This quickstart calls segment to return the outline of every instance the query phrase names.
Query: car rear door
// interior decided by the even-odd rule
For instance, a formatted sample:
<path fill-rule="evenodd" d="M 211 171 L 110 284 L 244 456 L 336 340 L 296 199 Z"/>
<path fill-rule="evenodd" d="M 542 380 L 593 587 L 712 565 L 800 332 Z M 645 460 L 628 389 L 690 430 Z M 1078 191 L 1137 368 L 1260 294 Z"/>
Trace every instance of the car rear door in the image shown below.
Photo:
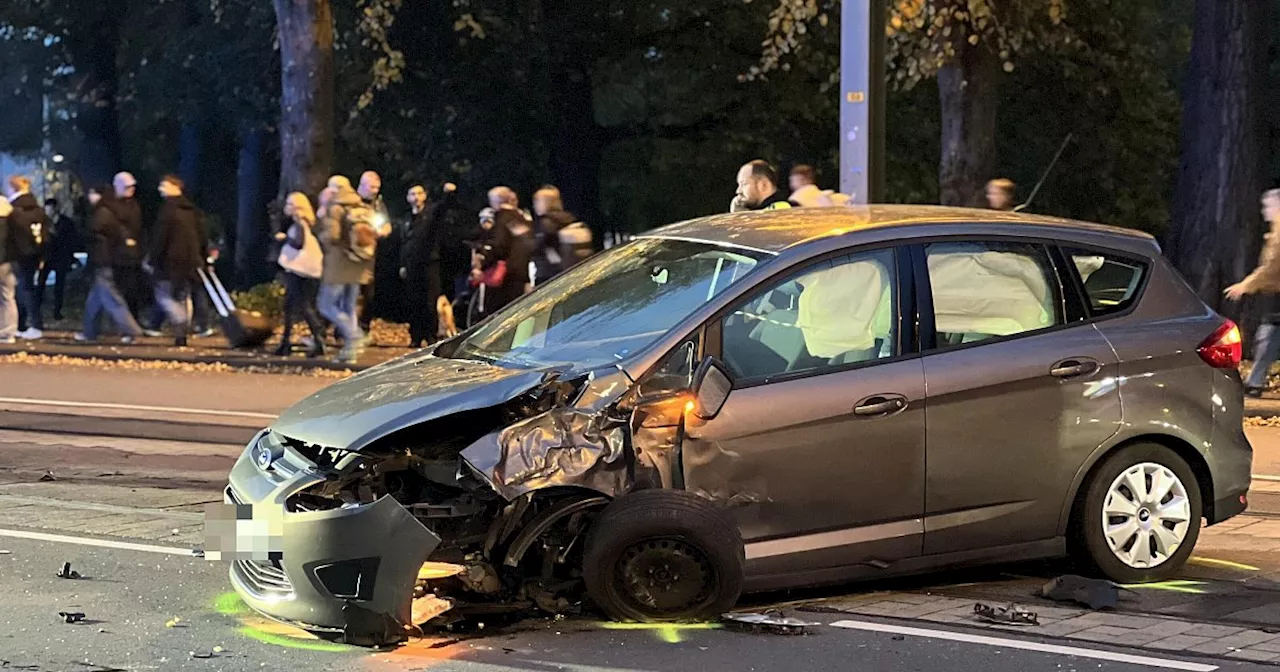
<path fill-rule="evenodd" d="M 924 553 L 930 555 L 1055 540 L 1072 480 L 1087 457 L 1118 430 L 1121 419 L 1117 359 L 1108 342 L 1085 317 L 1081 301 L 1061 268 L 1063 257 L 1050 243 L 1012 238 L 946 239 L 913 246 L 912 259 L 928 272 L 918 275 L 924 374 L 927 382 L 927 461 Z"/>
<path fill-rule="evenodd" d="M 787 575 L 918 556 L 922 548 L 925 460 L 924 383 L 922 363 L 914 353 L 914 320 L 900 319 L 915 312 L 908 267 L 893 247 L 844 254 L 802 267 L 795 273 L 763 282 L 761 288 L 708 324 L 707 351 L 720 357 L 736 379 L 723 410 L 711 421 L 687 420 L 682 449 L 686 488 L 730 505 L 747 546 L 748 572 L 763 587 L 758 577 Z"/>

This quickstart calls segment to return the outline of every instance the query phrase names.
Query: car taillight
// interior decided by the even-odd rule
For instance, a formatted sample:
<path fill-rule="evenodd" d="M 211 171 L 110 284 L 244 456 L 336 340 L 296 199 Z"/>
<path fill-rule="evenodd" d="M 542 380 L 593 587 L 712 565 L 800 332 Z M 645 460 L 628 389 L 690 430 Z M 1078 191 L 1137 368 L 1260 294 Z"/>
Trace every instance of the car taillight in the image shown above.
<path fill-rule="evenodd" d="M 1242 339 L 1240 330 L 1234 322 L 1228 320 L 1219 328 L 1196 349 L 1201 359 L 1214 368 L 1225 369 L 1237 368 L 1242 361 Z"/>

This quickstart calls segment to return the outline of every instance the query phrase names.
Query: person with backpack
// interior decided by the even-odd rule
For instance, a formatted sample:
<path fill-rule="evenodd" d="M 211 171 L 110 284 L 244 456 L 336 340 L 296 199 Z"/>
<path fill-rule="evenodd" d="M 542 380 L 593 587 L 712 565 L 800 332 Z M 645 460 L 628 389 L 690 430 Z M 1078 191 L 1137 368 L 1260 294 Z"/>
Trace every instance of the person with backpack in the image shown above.
<path fill-rule="evenodd" d="M 17 279 L 15 271 L 15 259 L 14 248 L 9 221 L 13 209 L 7 198 L 0 196 L 0 344 L 12 344 L 16 342 L 16 334 L 18 330 L 18 310 L 16 298 Z"/>
<path fill-rule="evenodd" d="M 93 282 L 86 302 L 83 331 L 74 335 L 77 342 L 95 342 L 98 338 L 98 319 L 101 313 L 105 313 L 123 334 L 123 343 L 133 342 L 143 331 L 130 311 L 126 301 L 115 282 L 115 270 L 117 266 L 117 255 L 127 234 L 124 227 L 110 206 L 111 188 L 107 186 L 99 186 L 90 189 L 88 195 L 91 208 L 90 225 L 89 267 L 92 273 Z"/>
<path fill-rule="evenodd" d="M 300 319 L 305 321 L 312 334 L 312 344 L 307 354 L 308 358 L 322 357 L 324 353 L 323 338 L 324 327 L 316 311 L 316 302 L 324 265 L 323 253 L 313 230 L 316 222 L 316 215 L 308 198 L 300 192 L 292 192 L 286 198 L 283 214 L 291 221 L 286 231 L 276 235 L 284 238 L 277 262 L 282 269 L 281 278 L 285 290 L 284 305 L 284 329 L 280 345 L 275 352 L 276 356 L 287 357 L 292 353 L 292 326 Z"/>
<path fill-rule="evenodd" d="M 345 177 L 335 175 L 328 184 L 334 191 L 315 232 L 324 253 L 324 261 L 319 295 L 317 300 L 319 312 L 334 325 L 343 341 L 343 347 L 336 360 L 340 363 L 355 363 L 366 344 L 366 337 L 358 322 L 358 303 L 361 284 L 366 274 L 372 271 L 377 248 L 378 234 L 374 210 L 364 202 Z"/>
<path fill-rule="evenodd" d="M 537 253 L 534 258 L 536 270 L 535 284 L 540 285 L 590 256 L 594 251 L 592 233 L 585 223 L 564 208 L 561 192 L 556 186 L 546 185 L 535 192 L 533 202 L 537 223 L 535 234 Z"/>
<path fill-rule="evenodd" d="M 159 214 L 150 253 L 144 263 L 144 269 L 154 275 L 155 300 L 162 308 L 173 329 L 176 347 L 186 347 L 191 318 L 189 311 L 192 287 L 198 280 L 199 271 L 205 266 L 208 246 L 195 205 L 183 195 L 183 183 L 177 176 L 167 175 L 160 181 L 159 192 L 165 200 Z"/>
<path fill-rule="evenodd" d="M 27 340 L 36 340 L 43 337 L 43 321 L 39 297 L 43 294 L 36 291 L 36 283 L 43 260 L 45 244 L 50 223 L 47 215 L 41 205 L 30 192 L 31 182 L 27 177 L 18 175 L 8 179 L 9 199 L 14 211 L 8 218 L 14 247 L 17 276 L 17 296 L 19 313 L 17 337 Z"/>

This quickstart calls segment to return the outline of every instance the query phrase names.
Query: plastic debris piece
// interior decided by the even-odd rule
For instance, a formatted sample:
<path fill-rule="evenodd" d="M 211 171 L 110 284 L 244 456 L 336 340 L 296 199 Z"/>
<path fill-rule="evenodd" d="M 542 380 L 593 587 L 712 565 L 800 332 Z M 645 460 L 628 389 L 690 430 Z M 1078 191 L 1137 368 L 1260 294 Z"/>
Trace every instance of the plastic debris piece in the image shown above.
<path fill-rule="evenodd" d="M 78 579 L 82 578 L 79 573 L 71 568 L 71 564 L 68 562 L 64 562 L 60 570 L 56 575 L 58 578 L 67 579 Z"/>
<path fill-rule="evenodd" d="M 10 555 L 12 551 L 6 550 L 0 550 L 0 555 Z"/>
<path fill-rule="evenodd" d="M 58 616 L 62 618 L 64 622 L 69 624 L 81 622 L 85 619 L 85 614 L 82 612 L 58 612 Z"/>
<path fill-rule="evenodd" d="M 219 646 L 214 646 L 212 650 L 212 652 L 216 654 L 221 653 L 224 651 L 223 647 Z"/>
<path fill-rule="evenodd" d="M 1110 581 L 1089 578 L 1073 575 L 1064 575 L 1051 580 L 1041 590 L 1041 596 L 1054 601 L 1078 603 L 1093 610 L 1108 609 L 1114 608 L 1118 604 L 1120 592 L 1125 589 Z"/>
<path fill-rule="evenodd" d="M 788 635 L 802 635 L 806 633 L 806 628 L 819 625 L 819 623 L 804 621 L 786 616 L 781 612 L 774 609 L 760 613 L 743 612 L 726 614 L 721 617 L 725 622 L 732 626 L 754 632 Z"/>
<path fill-rule="evenodd" d="M 183 620 L 179 617 L 174 617 L 165 623 L 165 628 L 171 628 L 186 627 L 186 624 L 181 621 Z"/>
<path fill-rule="evenodd" d="M 981 620 L 992 623 L 1007 625 L 1028 625 L 1039 626 L 1038 614 L 1027 610 L 1023 607 L 1012 604 L 1006 607 L 994 607 L 977 602 L 974 607 L 974 613 Z"/>
<path fill-rule="evenodd" d="M 52 482 L 58 480 L 52 471 L 45 471 L 47 472 L 38 479 L 39 482 Z"/>

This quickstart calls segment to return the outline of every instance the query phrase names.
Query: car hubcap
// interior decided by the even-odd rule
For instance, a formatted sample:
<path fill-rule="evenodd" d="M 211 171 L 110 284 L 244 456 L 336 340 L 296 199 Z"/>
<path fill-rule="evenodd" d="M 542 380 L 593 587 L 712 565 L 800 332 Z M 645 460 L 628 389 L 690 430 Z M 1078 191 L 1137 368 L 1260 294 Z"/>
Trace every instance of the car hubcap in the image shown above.
<path fill-rule="evenodd" d="M 1102 511 L 1103 532 L 1114 555 L 1127 566 L 1141 569 L 1157 567 L 1167 561 L 1182 545 L 1191 523 L 1191 509 L 1186 487 L 1173 471 L 1160 464 L 1144 463 L 1127 468 L 1111 484 Z"/>
<path fill-rule="evenodd" d="M 623 554 L 620 569 L 621 587 L 624 593 L 643 611 L 656 616 L 684 611 L 709 599 L 712 592 L 714 573 L 706 557 L 699 549 L 681 541 L 668 540 L 647 540 L 630 546 Z"/>

